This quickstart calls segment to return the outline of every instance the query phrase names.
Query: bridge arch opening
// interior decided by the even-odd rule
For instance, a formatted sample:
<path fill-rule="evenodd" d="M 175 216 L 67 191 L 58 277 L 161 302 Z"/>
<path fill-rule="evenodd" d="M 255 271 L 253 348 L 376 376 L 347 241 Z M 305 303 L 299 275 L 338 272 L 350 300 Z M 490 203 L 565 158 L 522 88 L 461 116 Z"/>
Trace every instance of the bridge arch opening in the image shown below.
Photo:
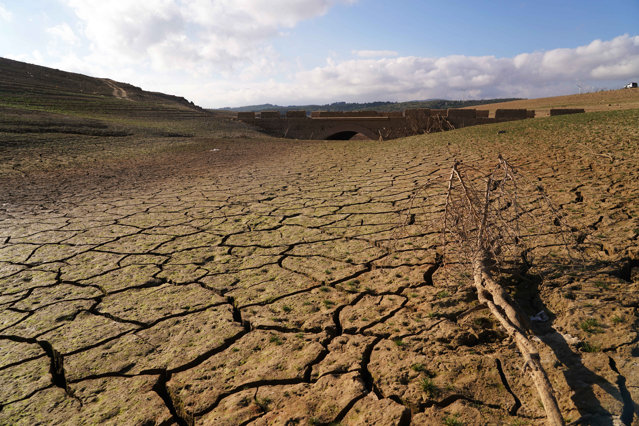
<path fill-rule="evenodd" d="M 367 140 L 371 138 L 363 134 L 356 131 L 352 131 L 341 131 L 328 136 L 325 140 Z"/>
<path fill-rule="evenodd" d="M 321 131 L 316 134 L 316 138 L 320 140 L 351 140 L 349 139 L 357 140 L 361 139 L 366 140 L 377 140 L 378 136 L 376 130 L 361 125 L 357 123 L 339 123 L 335 126 L 325 126 Z"/>

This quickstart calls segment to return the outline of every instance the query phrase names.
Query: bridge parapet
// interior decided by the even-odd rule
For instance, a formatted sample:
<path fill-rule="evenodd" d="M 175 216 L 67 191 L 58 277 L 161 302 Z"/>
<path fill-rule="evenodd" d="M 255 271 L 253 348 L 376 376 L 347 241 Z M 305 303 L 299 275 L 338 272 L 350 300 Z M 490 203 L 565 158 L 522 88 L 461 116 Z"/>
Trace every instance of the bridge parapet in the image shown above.
<path fill-rule="evenodd" d="M 498 121 L 504 121 L 519 120 L 528 118 L 528 114 L 526 109 L 497 109 L 495 113 L 495 119 Z"/>
<path fill-rule="evenodd" d="M 477 111 L 474 109 L 448 109 L 446 115 L 447 120 L 456 128 L 459 128 L 476 125 L 477 123 Z"/>
<path fill-rule="evenodd" d="M 237 115 L 237 119 L 241 121 L 250 120 L 255 120 L 256 116 L 256 113 L 254 112 L 238 112 Z"/>
<path fill-rule="evenodd" d="M 280 111 L 263 111 L 258 114 L 254 112 L 238 112 L 237 119 L 261 128 L 267 133 L 274 136 L 301 139 L 321 139 L 348 138 L 359 132 L 371 139 L 390 139 L 418 134 L 448 130 L 481 124 L 485 124 L 531 118 L 535 117 L 535 111 L 523 109 L 498 109 L 494 118 L 488 116 L 488 110 L 464 109 L 431 109 L 423 108 L 392 112 L 362 111 L 347 112 L 335 111 L 311 111 L 310 118 L 306 111 L 300 110 L 287 111 L 284 116 Z"/>
<path fill-rule="evenodd" d="M 261 112 L 260 113 L 260 119 L 281 119 L 282 117 L 281 113 L 278 111 L 263 111 Z"/>
<path fill-rule="evenodd" d="M 375 117 L 383 117 L 388 116 L 388 113 L 373 111 L 314 111 L 311 115 L 312 118 L 352 118 Z"/>

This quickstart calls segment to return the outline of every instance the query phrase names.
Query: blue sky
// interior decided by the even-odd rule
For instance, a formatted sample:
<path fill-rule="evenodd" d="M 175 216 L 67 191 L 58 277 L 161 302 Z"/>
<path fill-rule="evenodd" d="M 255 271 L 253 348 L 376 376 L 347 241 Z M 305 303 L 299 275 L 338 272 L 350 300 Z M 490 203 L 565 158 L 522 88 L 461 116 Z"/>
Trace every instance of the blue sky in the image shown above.
<path fill-rule="evenodd" d="M 395 101 L 435 98 L 464 99 L 499 97 L 535 97 L 565 94 L 619 87 L 629 81 L 639 81 L 639 2 L 635 0 L 583 1 L 547 1 L 375 0 L 89 0 L 0 0 L 0 56 L 131 83 L 147 89 L 180 95 L 208 108 L 264 103 L 293 104 L 386 100 Z"/>
<path fill-rule="evenodd" d="M 550 50 L 559 47 L 574 47 L 587 44 L 596 39 L 608 40 L 625 33 L 639 35 L 639 1 L 568 1 L 564 0 L 512 1 L 465 1 L 457 0 L 435 1 L 396 1 L 368 0 L 349 6 L 339 5 L 326 16 L 306 23 L 295 29 L 293 35 L 303 42 L 325 51 L 327 46 L 338 52 L 349 54 L 351 49 L 395 50 L 401 55 L 434 56 L 438 57 L 456 54 L 479 56 L 485 55 L 510 56 L 542 49 Z M 292 54 L 302 51 L 303 44 L 290 37 L 276 41 L 278 45 Z"/>

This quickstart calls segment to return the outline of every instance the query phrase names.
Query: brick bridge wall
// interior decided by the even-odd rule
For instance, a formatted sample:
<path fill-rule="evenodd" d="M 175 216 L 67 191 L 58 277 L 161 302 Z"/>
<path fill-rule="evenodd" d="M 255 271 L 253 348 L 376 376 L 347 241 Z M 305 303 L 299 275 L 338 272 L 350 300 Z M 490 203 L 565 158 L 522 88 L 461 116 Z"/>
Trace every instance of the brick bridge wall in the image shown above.
<path fill-rule="evenodd" d="M 412 109 L 401 112 L 377 112 L 373 111 L 339 112 L 313 111 L 309 117 L 305 111 L 287 111 L 284 116 L 278 111 L 248 112 L 238 112 L 237 119 L 262 129 L 270 135 L 296 139 L 328 139 L 360 133 L 371 139 L 390 139 L 418 134 L 484 124 L 534 118 L 535 111 L 520 109 L 498 109 L 494 118 L 488 118 L 488 111 L 469 109 L 450 109 L 446 110 L 426 109 Z"/>

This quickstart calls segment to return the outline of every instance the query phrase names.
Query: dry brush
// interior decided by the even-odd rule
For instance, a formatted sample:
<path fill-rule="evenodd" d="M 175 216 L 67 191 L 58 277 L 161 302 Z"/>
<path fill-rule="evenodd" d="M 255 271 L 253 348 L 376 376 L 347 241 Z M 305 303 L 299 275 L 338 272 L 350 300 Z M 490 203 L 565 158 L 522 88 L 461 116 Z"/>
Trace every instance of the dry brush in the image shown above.
<path fill-rule="evenodd" d="M 529 264 L 528 254 L 534 246 L 536 236 L 551 225 L 554 235 L 570 257 L 574 246 L 572 232 L 563 222 L 561 216 L 540 185 L 524 178 L 506 159 L 499 155 L 497 165 L 487 173 L 458 161 L 452 165 L 446 184 L 443 216 L 434 226 L 441 229 L 442 240 L 441 247 L 444 262 L 461 264 L 468 267 L 479 302 L 489 310 L 516 345 L 523 358 L 523 371 L 527 371 L 533 382 L 544 408 L 549 424 L 560 425 L 564 423 L 552 386 L 540 362 L 540 355 L 532 340 L 541 341 L 531 332 L 528 319 L 496 277 L 509 264 L 523 261 Z M 444 178 L 440 176 L 439 181 L 433 179 L 415 190 L 405 211 L 414 221 L 414 212 L 419 208 L 424 208 L 428 198 L 425 194 L 441 184 Z M 434 217 L 431 209 L 425 216 Z M 429 226 L 432 230 L 433 223 L 429 220 Z"/>

